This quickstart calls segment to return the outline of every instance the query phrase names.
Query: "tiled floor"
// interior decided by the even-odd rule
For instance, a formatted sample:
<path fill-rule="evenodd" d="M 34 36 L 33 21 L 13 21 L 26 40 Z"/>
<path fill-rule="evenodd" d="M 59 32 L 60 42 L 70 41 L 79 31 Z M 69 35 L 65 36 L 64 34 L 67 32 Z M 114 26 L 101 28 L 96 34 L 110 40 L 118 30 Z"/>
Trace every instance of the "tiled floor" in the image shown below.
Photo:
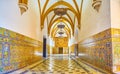
<path fill-rule="evenodd" d="M 79 64 L 68 56 L 57 56 L 53 57 L 50 57 L 43 62 L 38 64 L 37 65 L 27 69 L 26 71 L 20 73 L 23 74 L 103 74 L 105 73 L 101 73 L 96 70 L 95 70 L 88 66 L 84 66 L 86 65 L 82 63 Z M 12 74 L 14 74 L 13 72 Z M 16 72 L 15 74 L 17 74 Z"/>

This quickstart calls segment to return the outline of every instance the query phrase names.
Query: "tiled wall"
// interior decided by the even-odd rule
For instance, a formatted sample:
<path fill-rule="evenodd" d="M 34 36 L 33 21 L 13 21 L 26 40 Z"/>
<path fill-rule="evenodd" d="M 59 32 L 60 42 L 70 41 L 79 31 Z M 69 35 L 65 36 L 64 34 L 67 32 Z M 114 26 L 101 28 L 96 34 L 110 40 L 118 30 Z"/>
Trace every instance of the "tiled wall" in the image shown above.
<path fill-rule="evenodd" d="M 33 63 L 41 59 L 41 57 L 40 56 L 36 56 L 34 53 L 35 51 L 40 52 L 42 52 L 42 43 L 38 41 L 22 35 L 11 31 L 3 28 L 0 28 L 0 74 L 4 72 L 6 72 L 21 68 L 28 65 Z"/>
<path fill-rule="evenodd" d="M 76 44 L 74 44 L 70 46 L 69 49 L 70 53 L 74 53 L 75 45 Z"/>
<path fill-rule="evenodd" d="M 58 54 L 59 52 L 58 47 L 53 47 L 52 52 L 54 54 Z"/>
<path fill-rule="evenodd" d="M 112 39 L 113 53 L 113 71 L 116 72 L 120 72 L 120 29 L 114 29 L 116 28 L 112 29 Z"/>
<path fill-rule="evenodd" d="M 75 54 L 78 54 L 76 53 L 78 51 L 76 50 L 76 44 L 74 44 L 69 47 L 69 51 L 71 55 L 75 55 Z M 76 52 L 75 51 L 76 51 Z"/>
<path fill-rule="evenodd" d="M 79 46 L 79 54 L 81 54 L 80 57 L 82 59 L 89 63 L 93 64 L 93 65 L 98 67 L 102 69 L 107 71 L 112 72 L 112 42 L 111 33 L 111 29 L 108 29 L 95 35 L 84 40 L 80 42 L 79 43 L 78 48 Z"/>

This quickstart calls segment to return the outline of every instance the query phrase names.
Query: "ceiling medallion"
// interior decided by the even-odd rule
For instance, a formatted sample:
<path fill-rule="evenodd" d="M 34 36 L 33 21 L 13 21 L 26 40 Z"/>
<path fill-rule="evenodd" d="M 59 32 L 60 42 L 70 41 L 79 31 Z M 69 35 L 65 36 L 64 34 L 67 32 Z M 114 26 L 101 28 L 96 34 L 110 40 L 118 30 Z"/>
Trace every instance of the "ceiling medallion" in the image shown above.
<path fill-rule="evenodd" d="M 55 8 L 54 11 L 55 14 L 59 16 L 63 16 L 64 15 L 67 13 L 67 9 L 65 8 Z"/>
<path fill-rule="evenodd" d="M 98 13 L 100 8 L 100 7 L 102 3 L 102 1 L 100 0 L 93 0 L 92 8 L 93 7 Z"/>

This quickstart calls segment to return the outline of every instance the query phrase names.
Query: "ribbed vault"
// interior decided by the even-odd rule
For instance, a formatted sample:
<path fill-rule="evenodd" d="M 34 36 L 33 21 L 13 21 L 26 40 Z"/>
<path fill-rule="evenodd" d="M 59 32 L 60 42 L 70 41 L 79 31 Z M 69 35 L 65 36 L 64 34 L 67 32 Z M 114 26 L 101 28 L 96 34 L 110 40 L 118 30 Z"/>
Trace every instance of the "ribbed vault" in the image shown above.
<path fill-rule="evenodd" d="M 45 24 L 45 20 L 47 20 L 48 26 L 48 35 L 52 37 L 54 37 L 58 32 L 59 28 L 55 26 L 62 21 L 59 20 L 63 20 L 62 23 L 64 23 L 65 27 L 64 30 L 66 34 L 69 38 L 74 35 L 74 31 L 75 25 L 77 25 L 80 30 L 81 20 L 80 22 L 81 16 L 81 12 L 82 8 L 83 0 L 78 1 L 76 0 L 68 0 L 70 1 L 62 0 L 38 0 L 38 3 L 40 12 L 41 30 L 43 29 Z M 64 8 L 66 11 L 65 15 L 60 16 L 54 13 L 56 8 Z M 76 22 L 77 24 L 75 24 Z"/>

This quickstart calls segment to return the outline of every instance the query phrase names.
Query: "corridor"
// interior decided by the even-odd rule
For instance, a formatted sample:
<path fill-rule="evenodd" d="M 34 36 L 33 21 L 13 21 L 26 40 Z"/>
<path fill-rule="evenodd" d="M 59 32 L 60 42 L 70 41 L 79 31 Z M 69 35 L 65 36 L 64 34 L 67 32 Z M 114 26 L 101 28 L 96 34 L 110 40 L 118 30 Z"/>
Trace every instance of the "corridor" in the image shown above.
<path fill-rule="evenodd" d="M 64 55 L 55 55 L 57 56 L 53 56 L 46 58 L 48 59 L 45 59 L 41 62 L 40 62 L 33 66 L 29 67 L 24 71 L 19 72 L 19 70 L 12 73 L 9 74 L 108 74 L 110 73 L 103 72 L 97 69 L 95 69 L 79 61 L 79 62 L 75 60 L 75 57 L 71 57 L 67 55 L 63 56 Z"/>
<path fill-rule="evenodd" d="M 120 0 L 0 0 L 0 74 L 120 74 Z"/>

